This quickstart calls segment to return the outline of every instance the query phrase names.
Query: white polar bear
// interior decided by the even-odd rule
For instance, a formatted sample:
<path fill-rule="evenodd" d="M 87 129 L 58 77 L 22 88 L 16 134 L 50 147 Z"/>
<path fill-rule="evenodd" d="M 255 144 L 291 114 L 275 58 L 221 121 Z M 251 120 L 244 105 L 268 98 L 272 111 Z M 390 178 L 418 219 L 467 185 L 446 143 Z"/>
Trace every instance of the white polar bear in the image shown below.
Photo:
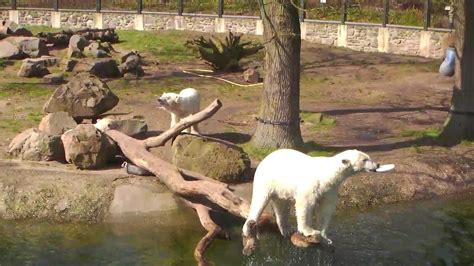
<path fill-rule="evenodd" d="M 171 123 L 170 127 L 172 127 L 177 123 L 183 118 L 187 117 L 196 113 L 200 111 L 200 96 L 198 91 L 192 88 L 184 88 L 179 94 L 175 93 L 163 93 L 162 96 L 157 99 L 161 107 L 167 111 L 171 114 Z M 195 134 L 199 134 L 198 124 L 192 126 L 190 132 L 189 129 L 185 129 L 185 132 Z"/>
<path fill-rule="evenodd" d="M 276 217 L 277 224 L 282 235 L 287 237 L 290 233 L 289 217 L 291 205 L 294 201 L 297 221 L 297 230 L 305 236 L 312 236 L 319 234 L 329 245 L 333 242 L 327 238 L 327 229 L 338 201 L 338 189 L 347 178 L 355 173 L 362 171 L 371 171 L 375 172 L 379 165 L 371 160 L 368 155 L 357 150 L 348 150 L 331 157 L 312 157 L 298 151 L 287 149 L 281 149 L 270 154 L 261 162 L 257 168 L 254 179 L 252 200 L 249 215 L 243 227 L 244 253 L 246 248 L 255 248 L 254 240 L 250 243 L 246 243 L 250 237 L 263 210 L 270 200 Z M 318 216 L 318 231 L 311 226 L 311 221 L 316 205 Z"/>

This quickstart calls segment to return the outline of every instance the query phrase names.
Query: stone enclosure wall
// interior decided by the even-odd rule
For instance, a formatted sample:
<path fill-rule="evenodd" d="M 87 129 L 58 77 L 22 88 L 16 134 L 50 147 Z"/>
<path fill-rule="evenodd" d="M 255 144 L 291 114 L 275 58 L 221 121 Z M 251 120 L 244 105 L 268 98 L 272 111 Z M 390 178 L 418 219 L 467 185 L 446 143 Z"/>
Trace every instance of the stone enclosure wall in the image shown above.
<path fill-rule="evenodd" d="M 262 35 L 263 31 L 262 23 L 258 17 L 247 17 L 229 16 L 222 18 L 210 15 L 192 15 L 178 16 L 170 14 L 160 14 L 106 13 L 80 12 L 60 11 L 58 16 L 53 16 L 51 11 L 17 10 L 13 11 L 1 11 L 1 19 L 9 18 L 18 22 L 23 25 L 40 25 L 69 28 L 99 27 L 106 28 L 146 30 L 186 30 L 204 32 L 226 32 L 231 31 L 241 33 Z M 441 29 L 435 29 L 426 31 L 421 28 L 392 26 L 384 27 L 374 24 L 358 24 L 352 23 L 345 25 L 339 23 L 307 20 L 301 23 L 301 35 L 303 40 L 333 46 L 346 47 L 354 50 L 368 52 L 380 52 L 428 57 L 433 58 L 442 58 L 444 53 L 441 43 L 442 36 L 447 32 Z"/>

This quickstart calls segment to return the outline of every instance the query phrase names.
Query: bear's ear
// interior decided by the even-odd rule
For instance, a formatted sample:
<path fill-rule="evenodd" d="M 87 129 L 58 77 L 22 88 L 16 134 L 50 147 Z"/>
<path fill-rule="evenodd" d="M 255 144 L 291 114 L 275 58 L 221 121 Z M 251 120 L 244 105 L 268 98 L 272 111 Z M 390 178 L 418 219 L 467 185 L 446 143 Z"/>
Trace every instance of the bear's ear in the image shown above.
<path fill-rule="evenodd" d="M 179 94 L 175 94 L 177 95 L 174 95 L 174 101 L 179 104 L 180 102 L 180 98 Z"/>
<path fill-rule="evenodd" d="M 344 165 L 349 166 L 350 165 L 350 161 L 346 159 L 343 159 L 342 162 Z"/>

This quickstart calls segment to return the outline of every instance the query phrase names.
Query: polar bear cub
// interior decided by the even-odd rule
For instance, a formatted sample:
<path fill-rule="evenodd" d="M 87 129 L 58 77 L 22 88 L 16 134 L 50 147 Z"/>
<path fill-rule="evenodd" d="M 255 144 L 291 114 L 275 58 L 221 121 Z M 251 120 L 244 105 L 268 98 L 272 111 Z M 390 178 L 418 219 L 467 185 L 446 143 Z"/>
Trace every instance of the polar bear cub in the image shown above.
<path fill-rule="evenodd" d="M 261 162 L 257 168 L 254 179 L 252 200 L 249 215 L 243 227 L 244 251 L 246 246 L 245 240 L 249 238 L 250 232 L 269 201 L 275 213 L 276 221 L 282 235 L 287 236 L 291 233 L 289 219 L 291 205 L 294 204 L 296 212 L 297 230 L 305 236 L 312 236 L 318 234 L 329 244 L 333 244 L 331 240 L 327 238 L 327 229 L 337 204 L 339 187 L 349 177 L 355 173 L 362 171 L 369 171 L 374 172 L 380 166 L 371 160 L 368 155 L 357 150 L 347 150 L 331 157 L 312 157 L 295 150 L 281 149 L 270 154 Z M 313 228 L 311 223 L 313 212 L 317 206 L 317 229 Z"/>
<path fill-rule="evenodd" d="M 196 89 L 190 88 L 184 88 L 179 94 L 170 92 L 164 93 L 157 99 L 161 107 L 167 111 L 171 114 L 171 123 L 170 127 L 173 127 L 177 123 L 183 118 L 187 117 L 196 113 L 200 111 L 200 97 L 199 93 Z M 199 130 L 197 124 L 192 126 L 190 132 L 194 134 L 199 134 Z M 184 131 L 189 133 L 189 128 Z"/>

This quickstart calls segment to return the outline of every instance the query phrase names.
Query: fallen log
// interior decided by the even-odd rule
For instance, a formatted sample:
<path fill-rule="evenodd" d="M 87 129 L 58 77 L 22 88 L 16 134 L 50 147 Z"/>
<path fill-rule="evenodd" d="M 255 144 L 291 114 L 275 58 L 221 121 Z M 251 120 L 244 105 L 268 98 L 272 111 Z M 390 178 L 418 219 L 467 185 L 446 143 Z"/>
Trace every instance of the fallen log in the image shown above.
<path fill-rule="evenodd" d="M 155 156 L 149 152 L 150 148 L 161 146 L 167 141 L 177 135 L 184 129 L 202 121 L 210 117 L 218 111 L 222 105 L 219 100 L 216 100 L 205 109 L 200 112 L 182 120 L 174 126 L 159 136 L 141 140 L 134 139 L 116 130 L 110 129 L 104 132 L 118 144 L 125 156 L 134 164 L 141 168 L 145 169 L 153 174 L 176 195 L 182 197 L 186 204 L 196 210 L 202 225 L 208 232 L 201 240 L 198 244 L 195 250 L 195 257 L 199 265 L 208 265 L 204 255 L 205 251 L 215 237 L 222 235 L 222 229 L 213 221 L 209 214 L 210 211 L 225 211 L 230 213 L 237 217 L 246 218 L 249 211 L 249 203 L 245 200 L 235 195 L 230 189 L 228 185 L 201 175 L 184 170 L 180 170 L 185 174 L 194 177 L 194 181 L 185 179 L 178 168 L 171 164 Z"/>

